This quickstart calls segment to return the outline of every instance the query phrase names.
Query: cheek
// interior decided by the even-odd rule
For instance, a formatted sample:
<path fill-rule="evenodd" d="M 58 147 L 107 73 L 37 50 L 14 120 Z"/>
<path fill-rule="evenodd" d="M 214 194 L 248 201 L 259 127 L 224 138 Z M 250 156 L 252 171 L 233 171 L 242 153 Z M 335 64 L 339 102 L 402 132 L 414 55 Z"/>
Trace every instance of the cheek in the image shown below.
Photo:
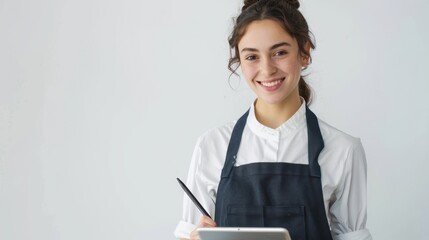
<path fill-rule="evenodd" d="M 248 81 L 253 81 L 251 80 L 255 77 L 257 70 L 256 72 L 256 67 L 251 65 L 241 65 L 241 71 L 243 75 L 246 79 Z"/>
<path fill-rule="evenodd" d="M 295 73 L 293 74 L 300 75 L 301 73 L 301 65 L 299 64 L 293 64 L 295 65 L 291 66 L 289 71 Z"/>
<path fill-rule="evenodd" d="M 291 74 L 299 75 L 301 74 L 301 70 L 302 66 L 298 60 L 294 61 L 288 61 L 283 64 L 284 67 L 283 68 L 284 72 L 287 72 Z"/>

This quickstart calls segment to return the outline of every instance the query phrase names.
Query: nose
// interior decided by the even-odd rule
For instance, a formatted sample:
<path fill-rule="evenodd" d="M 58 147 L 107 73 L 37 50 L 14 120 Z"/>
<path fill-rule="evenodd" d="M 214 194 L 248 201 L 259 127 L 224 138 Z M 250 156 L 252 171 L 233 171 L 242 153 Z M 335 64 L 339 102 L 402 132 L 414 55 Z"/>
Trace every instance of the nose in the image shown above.
<path fill-rule="evenodd" d="M 265 76 L 270 76 L 276 73 L 277 71 L 277 67 L 274 62 L 271 58 L 268 57 L 266 58 L 261 59 L 260 66 L 260 72 Z"/>

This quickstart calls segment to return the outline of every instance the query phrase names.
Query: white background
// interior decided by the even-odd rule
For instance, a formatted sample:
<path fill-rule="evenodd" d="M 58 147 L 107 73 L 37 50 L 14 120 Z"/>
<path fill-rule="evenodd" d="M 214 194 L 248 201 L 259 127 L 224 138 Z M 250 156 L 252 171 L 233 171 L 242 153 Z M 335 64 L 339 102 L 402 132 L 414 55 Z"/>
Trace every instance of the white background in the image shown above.
<path fill-rule="evenodd" d="M 250 105 L 254 97 L 243 81 L 233 76 L 228 83 L 227 59 L 229 51 L 226 40 L 232 27 L 232 19 L 241 8 L 241 1 L 219 0 L 146 1 L 142 0 L 0 0 L 0 240 L 41 239 L 45 240 L 136 239 L 173 239 L 173 231 L 181 216 L 182 192 L 174 178 L 185 178 L 196 138 L 206 130 L 238 118 Z M 368 226 L 375 239 L 427 239 L 429 188 L 427 179 L 429 167 L 429 81 L 427 71 L 429 67 L 429 33 L 427 29 L 429 4 L 427 0 L 398 1 L 382 0 L 377 1 L 303 0 L 301 8 L 316 38 L 317 47 L 313 54 L 313 63 L 308 72 L 308 81 L 315 91 L 315 101 L 311 106 L 321 119 L 352 135 L 361 138 L 367 154 L 368 166 Z"/>

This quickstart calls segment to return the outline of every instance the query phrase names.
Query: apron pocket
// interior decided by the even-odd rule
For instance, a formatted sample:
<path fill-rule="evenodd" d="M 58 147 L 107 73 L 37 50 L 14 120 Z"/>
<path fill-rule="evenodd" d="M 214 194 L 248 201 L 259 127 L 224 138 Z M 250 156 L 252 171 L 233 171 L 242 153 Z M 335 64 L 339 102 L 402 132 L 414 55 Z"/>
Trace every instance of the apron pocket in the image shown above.
<path fill-rule="evenodd" d="M 264 227 L 264 221 L 263 206 L 257 206 L 235 205 L 228 205 L 227 210 L 227 218 L 226 222 L 228 227 Z"/>
<path fill-rule="evenodd" d="M 287 206 L 268 206 L 246 205 L 228 205 L 227 210 L 227 218 L 226 222 L 228 227 L 279 227 L 286 228 L 289 232 L 293 240 L 306 240 L 305 210 L 304 206 L 295 205 Z"/>
<path fill-rule="evenodd" d="M 264 206 L 264 227 L 281 227 L 286 228 L 289 232 L 293 240 L 306 240 L 305 215 L 305 206 L 300 206 L 294 205 L 292 206 Z"/>

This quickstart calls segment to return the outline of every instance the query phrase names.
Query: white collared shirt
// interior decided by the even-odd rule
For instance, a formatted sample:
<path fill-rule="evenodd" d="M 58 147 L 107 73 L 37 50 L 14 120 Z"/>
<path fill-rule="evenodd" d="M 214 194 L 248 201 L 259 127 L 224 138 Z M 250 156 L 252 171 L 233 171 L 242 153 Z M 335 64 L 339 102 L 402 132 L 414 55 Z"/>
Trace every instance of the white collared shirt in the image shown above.
<path fill-rule="evenodd" d="M 344 133 L 327 124 L 319 119 L 319 125 L 325 146 L 319 156 L 318 161 L 321 168 L 321 178 L 325 211 L 335 240 L 369 240 L 373 238 L 365 227 L 367 215 L 366 210 L 366 172 L 367 168 L 365 154 L 360 140 Z M 269 128 L 259 123 L 255 116 L 253 103 L 250 109 L 236 161 L 236 166 L 262 161 L 267 162 L 284 162 L 304 164 L 308 164 L 308 144 L 306 114 L 306 105 L 304 101 L 298 111 L 289 119 L 276 129 Z M 215 213 L 216 193 L 225 159 L 228 145 L 233 128 L 236 122 L 232 122 L 221 127 L 213 129 L 200 136 L 195 147 L 186 183 L 189 188 L 213 218 Z M 183 201 L 183 214 L 182 219 L 176 227 L 175 234 L 176 238 L 189 238 L 190 233 L 195 229 L 202 215 L 185 194 Z"/>

